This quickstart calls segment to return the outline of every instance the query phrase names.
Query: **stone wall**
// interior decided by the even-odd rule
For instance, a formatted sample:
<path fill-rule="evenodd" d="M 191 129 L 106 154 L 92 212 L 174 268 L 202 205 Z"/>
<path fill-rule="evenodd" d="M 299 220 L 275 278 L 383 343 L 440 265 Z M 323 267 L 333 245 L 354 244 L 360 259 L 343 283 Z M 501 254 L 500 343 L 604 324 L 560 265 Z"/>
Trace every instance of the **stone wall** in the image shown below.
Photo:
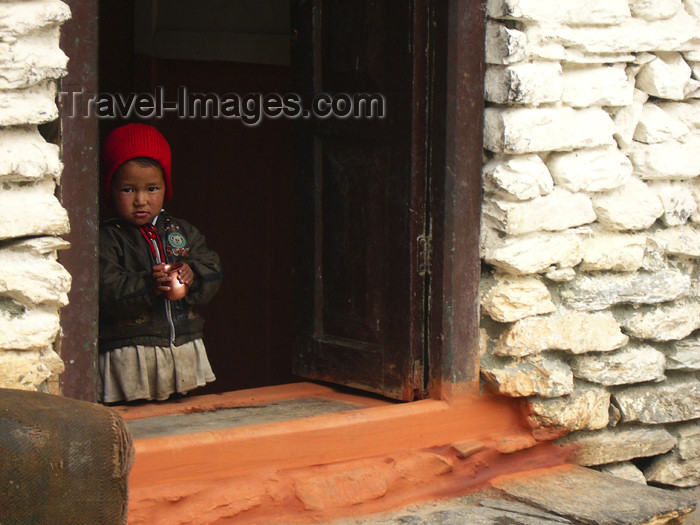
<path fill-rule="evenodd" d="M 700 0 L 488 0 L 484 189 L 482 236 L 482 376 L 491 387 L 506 395 L 528 398 L 535 434 L 544 438 L 568 434 L 559 441 L 579 445 L 579 461 L 630 478 L 684 486 L 700 484 L 700 210 L 700 160 Z M 0 387 L 46 390 L 64 368 L 56 347 L 60 329 L 59 307 L 66 305 L 71 276 L 57 262 L 56 251 L 68 247 L 60 237 L 69 231 L 68 217 L 55 195 L 62 169 L 59 146 L 46 141 L 38 126 L 57 120 L 56 93 L 58 79 L 66 73 L 67 58 L 59 49 L 59 28 L 70 16 L 68 7 L 58 0 L 0 1 Z"/>
<path fill-rule="evenodd" d="M 483 168 L 482 274 L 482 377 L 489 386 L 508 396 L 528 397 L 531 422 L 538 436 L 549 437 L 570 433 L 559 441 L 580 446 L 579 463 L 600 467 L 628 478 L 681 486 L 700 484 L 700 222 L 700 0 L 488 0 L 485 135 L 486 162 Z"/>
<path fill-rule="evenodd" d="M 0 2 L 0 387 L 31 390 L 57 390 L 56 377 L 65 367 L 57 352 L 56 343 L 60 330 L 59 309 L 66 304 L 71 278 L 67 271 L 57 262 L 57 250 L 67 248 L 67 243 L 58 236 L 69 232 L 68 216 L 55 196 L 62 169 L 59 146 L 46 141 L 38 129 L 41 125 L 55 121 L 59 117 L 56 102 L 57 80 L 66 73 L 67 57 L 59 48 L 59 26 L 70 17 L 69 7 L 57 0 L 34 1 Z"/>

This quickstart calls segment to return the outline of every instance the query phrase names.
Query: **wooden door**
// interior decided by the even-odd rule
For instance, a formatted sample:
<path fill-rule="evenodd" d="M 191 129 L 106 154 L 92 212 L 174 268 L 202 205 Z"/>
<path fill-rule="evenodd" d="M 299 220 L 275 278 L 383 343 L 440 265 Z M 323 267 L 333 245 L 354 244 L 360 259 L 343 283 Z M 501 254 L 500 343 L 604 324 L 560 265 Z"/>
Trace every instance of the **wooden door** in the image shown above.
<path fill-rule="evenodd" d="M 294 87 L 307 103 L 317 94 L 379 93 L 385 97 L 386 117 L 379 119 L 313 118 L 297 121 L 293 130 L 293 225 L 295 323 L 294 372 L 299 376 L 346 385 L 405 400 L 423 396 L 427 284 L 426 147 L 426 42 L 427 12 L 422 0 L 293 0 L 292 52 Z"/>

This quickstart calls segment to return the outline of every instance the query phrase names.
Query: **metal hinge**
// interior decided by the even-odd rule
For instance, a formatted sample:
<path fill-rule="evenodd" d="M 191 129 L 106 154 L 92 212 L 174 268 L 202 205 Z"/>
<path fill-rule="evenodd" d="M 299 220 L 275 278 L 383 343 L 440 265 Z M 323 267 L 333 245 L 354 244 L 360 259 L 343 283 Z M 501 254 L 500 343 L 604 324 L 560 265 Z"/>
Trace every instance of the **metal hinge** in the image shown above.
<path fill-rule="evenodd" d="M 418 237 L 419 249 L 419 257 L 418 272 L 421 277 L 424 277 L 431 274 L 432 243 L 432 236 L 423 234 Z"/>

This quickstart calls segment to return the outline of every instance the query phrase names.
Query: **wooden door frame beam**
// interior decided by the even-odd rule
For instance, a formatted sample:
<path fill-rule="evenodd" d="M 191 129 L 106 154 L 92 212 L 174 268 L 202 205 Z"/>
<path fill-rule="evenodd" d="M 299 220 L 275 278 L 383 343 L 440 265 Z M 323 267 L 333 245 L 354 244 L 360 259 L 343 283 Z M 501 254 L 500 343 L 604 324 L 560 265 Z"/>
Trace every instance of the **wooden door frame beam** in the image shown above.
<path fill-rule="evenodd" d="M 431 208 L 433 213 L 435 265 L 432 270 L 432 309 L 429 320 L 430 332 L 430 397 L 454 401 L 478 392 L 479 378 L 479 292 L 480 270 L 479 239 L 481 208 L 481 169 L 483 162 L 483 132 L 485 49 L 485 9 L 482 0 L 449 0 L 436 11 L 436 27 L 443 27 L 446 35 L 436 34 L 434 49 L 434 82 L 433 153 L 431 167 L 433 172 Z"/>
<path fill-rule="evenodd" d="M 72 276 L 72 286 L 69 295 L 69 304 L 61 310 L 61 336 L 60 353 L 66 368 L 60 379 L 61 393 L 68 397 L 89 401 L 96 401 L 96 372 L 98 293 L 98 233 L 99 151 L 98 124 L 95 116 L 81 115 L 82 107 L 65 107 L 60 107 L 62 160 L 64 167 L 59 193 L 61 202 L 68 212 L 72 232 L 65 237 L 71 244 L 71 248 L 60 253 L 59 260 Z M 83 93 L 75 99 L 81 101 L 96 94 L 98 87 L 98 0 L 65 0 L 71 9 L 72 18 L 61 27 L 61 48 L 69 58 L 68 75 L 61 80 L 61 91 L 69 93 Z M 75 98 L 65 94 L 60 101 L 64 104 L 72 104 Z"/>

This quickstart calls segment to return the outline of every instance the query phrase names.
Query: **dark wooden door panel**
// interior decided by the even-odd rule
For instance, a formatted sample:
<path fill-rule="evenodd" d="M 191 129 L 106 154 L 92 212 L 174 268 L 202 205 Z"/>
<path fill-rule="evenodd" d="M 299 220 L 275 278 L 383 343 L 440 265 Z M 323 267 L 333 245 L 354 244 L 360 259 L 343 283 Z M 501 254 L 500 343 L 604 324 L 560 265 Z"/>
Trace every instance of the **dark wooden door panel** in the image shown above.
<path fill-rule="evenodd" d="M 367 143 L 330 138 L 323 141 L 322 196 L 322 240 L 321 270 L 323 279 L 317 292 L 322 294 L 324 335 L 377 344 L 381 344 L 385 327 L 381 325 L 381 312 L 387 298 L 382 277 L 386 270 L 384 251 L 387 244 L 386 218 L 387 204 L 384 199 L 387 183 L 383 167 L 387 165 L 385 148 L 377 148 Z"/>
<path fill-rule="evenodd" d="M 316 0 L 312 2 L 294 1 L 293 56 L 297 78 L 296 87 L 308 101 L 318 93 L 330 94 L 379 93 L 385 97 L 385 119 L 327 118 L 298 123 L 295 150 L 295 296 L 297 304 L 295 374 L 356 387 L 400 399 L 412 399 L 422 383 L 424 313 L 423 309 L 424 281 L 417 269 L 417 244 L 425 228 L 425 166 L 412 157 L 416 130 L 414 124 L 415 77 L 413 36 L 415 23 L 425 23 L 425 17 L 416 17 L 413 0 Z M 422 100 L 417 105 L 419 111 L 426 106 Z"/>

